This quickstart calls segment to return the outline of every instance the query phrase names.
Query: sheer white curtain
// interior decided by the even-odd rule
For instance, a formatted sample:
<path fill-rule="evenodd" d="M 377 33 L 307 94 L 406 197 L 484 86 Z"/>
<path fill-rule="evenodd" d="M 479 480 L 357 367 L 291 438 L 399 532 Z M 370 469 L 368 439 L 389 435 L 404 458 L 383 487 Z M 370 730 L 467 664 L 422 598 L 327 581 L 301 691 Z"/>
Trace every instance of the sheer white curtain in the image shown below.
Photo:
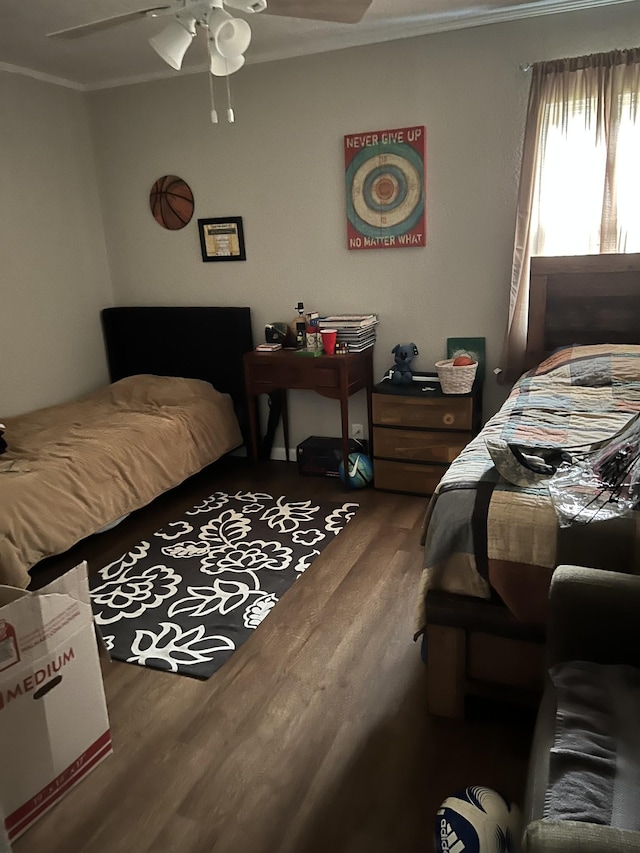
<path fill-rule="evenodd" d="M 532 255 L 576 255 L 612 252 L 640 252 L 640 48 L 538 63 L 533 68 L 523 149 L 513 261 L 508 325 L 502 354 L 500 382 L 511 382 L 522 373 L 528 321 L 529 260 Z"/>

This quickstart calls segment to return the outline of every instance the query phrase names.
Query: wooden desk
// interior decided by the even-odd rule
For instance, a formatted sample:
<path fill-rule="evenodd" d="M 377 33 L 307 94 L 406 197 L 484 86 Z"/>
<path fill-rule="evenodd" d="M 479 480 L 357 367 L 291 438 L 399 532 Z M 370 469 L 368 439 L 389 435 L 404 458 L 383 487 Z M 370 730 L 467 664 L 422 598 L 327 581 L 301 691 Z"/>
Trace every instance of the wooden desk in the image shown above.
<path fill-rule="evenodd" d="M 256 408 L 258 394 L 283 390 L 283 426 L 286 456 L 289 462 L 289 430 L 286 391 L 290 389 L 312 390 L 324 397 L 340 400 L 343 458 L 347 458 L 349 433 L 348 398 L 361 389 L 366 389 L 369 437 L 372 441 L 373 346 L 360 353 L 313 357 L 298 355 L 293 351 L 285 350 L 270 353 L 251 351 L 244 354 L 244 373 L 249 412 L 249 420 L 252 456 L 254 461 L 259 460 Z"/>

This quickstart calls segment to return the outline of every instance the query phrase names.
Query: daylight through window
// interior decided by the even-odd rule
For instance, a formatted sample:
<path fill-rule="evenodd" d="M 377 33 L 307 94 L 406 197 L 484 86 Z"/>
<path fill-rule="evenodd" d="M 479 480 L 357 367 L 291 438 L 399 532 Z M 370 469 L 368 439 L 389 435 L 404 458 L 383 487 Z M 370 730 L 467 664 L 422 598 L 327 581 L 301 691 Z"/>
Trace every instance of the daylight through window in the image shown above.
<path fill-rule="evenodd" d="M 552 102 L 546 106 L 542 121 L 539 155 L 535 177 L 531 225 L 531 254 L 548 256 L 594 254 L 604 251 L 640 252 L 640 216 L 638 212 L 638 200 L 640 196 L 640 113 L 637 93 L 624 93 L 617 98 L 615 122 L 604 121 L 597 99 L 582 98 L 561 104 Z"/>

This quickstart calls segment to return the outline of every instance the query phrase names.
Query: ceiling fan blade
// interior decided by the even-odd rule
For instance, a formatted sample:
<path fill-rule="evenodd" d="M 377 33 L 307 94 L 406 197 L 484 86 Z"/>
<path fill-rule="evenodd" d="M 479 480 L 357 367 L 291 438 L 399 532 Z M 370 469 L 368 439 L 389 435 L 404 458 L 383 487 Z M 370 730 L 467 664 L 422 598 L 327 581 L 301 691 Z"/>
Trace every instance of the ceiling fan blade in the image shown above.
<path fill-rule="evenodd" d="M 342 23 L 358 23 L 371 5 L 372 0 L 267 0 L 268 4 L 266 13 L 270 14 L 307 19 L 328 21 Z"/>
<path fill-rule="evenodd" d="M 154 13 L 162 13 L 168 10 L 174 10 L 174 6 L 165 5 L 163 6 L 154 7 L 125 14 L 54 32 L 46 34 L 48 38 L 54 38 L 72 39 L 80 37 L 111 28 L 130 21 L 149 16 L 153 16 Z"/>

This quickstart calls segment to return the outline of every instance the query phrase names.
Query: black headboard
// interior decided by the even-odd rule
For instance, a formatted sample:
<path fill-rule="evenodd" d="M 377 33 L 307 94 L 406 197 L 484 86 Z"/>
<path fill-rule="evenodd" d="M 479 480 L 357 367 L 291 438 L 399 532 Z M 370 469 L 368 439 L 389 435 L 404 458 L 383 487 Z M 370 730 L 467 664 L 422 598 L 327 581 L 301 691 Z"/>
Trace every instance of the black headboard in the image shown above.
<path fill-rule="evenodd" d="M 144 373 L 200 379 L 211 383 L 218 391 L 231 394 L 246 444 L 248 436 L 247 408 L 243 368 L 243 354 L 253 349 L 250 308 L 246 307 L 117 307 L 102 309 L 101 317 L 111 382 L 128 376 Z"/>

